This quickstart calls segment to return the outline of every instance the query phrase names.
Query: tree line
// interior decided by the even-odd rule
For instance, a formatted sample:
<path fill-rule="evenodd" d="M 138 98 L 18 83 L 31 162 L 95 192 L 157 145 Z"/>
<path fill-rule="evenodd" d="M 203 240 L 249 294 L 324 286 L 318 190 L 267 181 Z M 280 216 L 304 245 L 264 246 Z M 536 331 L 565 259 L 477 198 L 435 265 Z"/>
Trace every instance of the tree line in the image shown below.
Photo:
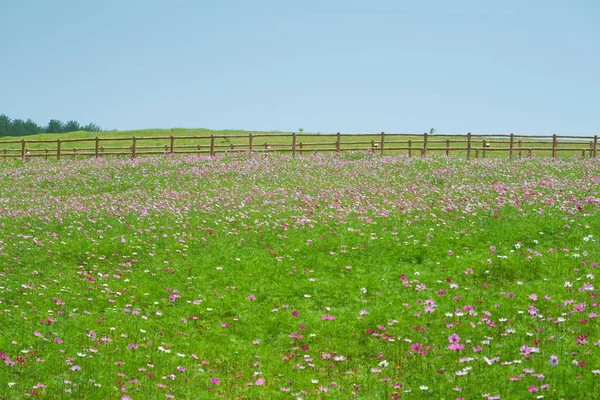
<path fill-rule="evenodd" d="M 11 136 L 25 136 L 43 133 L 64 133 L 78 131 L 99 132 L 103 130 L 98 125 L 91 123 L 82 126 L 79 122 L 72 120 L 66 122 L 56 119 L 51 119 L 47 125 L 41 126 L 29 119 L 25 120 L 19 119 L 11 119 L 7 116 L 3 114 L 0 117 L 0 137 Z"/>

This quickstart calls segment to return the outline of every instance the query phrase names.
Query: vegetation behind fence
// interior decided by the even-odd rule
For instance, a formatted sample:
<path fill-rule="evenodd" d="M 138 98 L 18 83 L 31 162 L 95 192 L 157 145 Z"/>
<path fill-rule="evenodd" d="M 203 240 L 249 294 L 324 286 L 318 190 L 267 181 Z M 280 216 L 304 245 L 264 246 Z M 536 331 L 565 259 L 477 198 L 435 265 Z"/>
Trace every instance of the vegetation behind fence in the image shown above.
<path fill-rule="evenodd" d="M 200 154 L 213 156 L 217 154 L 237 152 L 274 152 L 301 155 L 322 152 L 367 151 L 382 154 L 403 153 L 408 155 L 425 157 L 433 152 L 449 156 L 464 156 L 468 158 L 505 157 L 540 155 L 556 158 L 560 155 L 596 158 L 598 143 L 598 137 L 549 135 L 540 136 L 509 134 L 449 134 L 427 133 L 422 134 L 381 132 L 377 134 L 354 134 L 350 133 L 322 134 L 298 133 L 212 135 L 127 137 L 111 137 L 4 140 L 0 141 L 0 159 L 20 158 L 24 160 L 30 158 L 60 159 L 64 157 L 94 157 L 117 156 L 137 157 L 147 155 L 174 154 Z"/>

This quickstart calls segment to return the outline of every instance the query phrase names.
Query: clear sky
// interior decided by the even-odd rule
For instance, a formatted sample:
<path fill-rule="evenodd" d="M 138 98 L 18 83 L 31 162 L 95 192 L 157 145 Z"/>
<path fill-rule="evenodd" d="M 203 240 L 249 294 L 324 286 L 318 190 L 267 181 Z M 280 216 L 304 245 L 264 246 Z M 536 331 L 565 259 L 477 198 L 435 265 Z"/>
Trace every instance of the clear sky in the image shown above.
<path fill-rule="evenodd" d="M 0 0 L 0 113 L 45 124 L 52 118 L 98 124 L 105 129 L 193 127 L 296 131 L 301 127 L 308 132 L 424 132 L 435 126 L 438 132 L 600 134 L 600 0 L 439 0 L 435 1 L 369 0 L 104 0 Z"/>

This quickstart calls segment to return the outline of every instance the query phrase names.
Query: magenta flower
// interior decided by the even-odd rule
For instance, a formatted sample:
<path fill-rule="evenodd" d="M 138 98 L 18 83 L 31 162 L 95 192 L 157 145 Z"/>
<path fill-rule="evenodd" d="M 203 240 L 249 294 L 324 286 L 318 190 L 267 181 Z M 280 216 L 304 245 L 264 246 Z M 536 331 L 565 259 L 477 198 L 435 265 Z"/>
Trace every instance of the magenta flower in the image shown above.
<path fill-rule="evenodd" d="M 261 377 L 256 380 L 255 385 L 260 386 L 264 385 L 265 381 L 265 379 Z"/>
<path fill-rule="evenodd" d="M 210 379 L 210 383 L 216 385 L 220 385 L 221 383 L 219 379 L 215 377 L 211 377 Z"/>

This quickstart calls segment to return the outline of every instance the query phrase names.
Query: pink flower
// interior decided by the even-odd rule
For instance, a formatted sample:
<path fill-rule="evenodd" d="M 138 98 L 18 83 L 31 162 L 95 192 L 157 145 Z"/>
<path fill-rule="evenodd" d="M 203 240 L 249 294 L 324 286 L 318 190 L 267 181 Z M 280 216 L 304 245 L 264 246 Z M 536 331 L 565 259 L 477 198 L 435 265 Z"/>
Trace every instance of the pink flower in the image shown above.
<path fill-rule="evenodd" d="M 534 386 L 529 386 L 528 389 L 528 391 L 534 393 L 534 392 L 538 392 L 538 387 Z"/>
<path fill-rule="evenodd" d="M 211 377 L 210 379 L 210 383 L 216 385 L 220 385 L 221 383 L 219 379 L 215 377 Z"/>
<path fill-rule="evenodd" d="M 256 300 L 255 296 L 251 295 L 250 295 L 246 298 L 251 301 L 252 301 Z"/>
<path fill-rule="evenodd" d="M 299 315 L 299 313 L 295 310 L 293 310 L 291 314 L 293 317 L 297 318 Z"/>
<path fill-rule="evenodd" d="M 260 386 L 264 385 L 265 381 L 265 379 L 261 377 L 256 380 L 255 385 Z"/>
<path fill-rule="evenodd" d="M 464 349 L 464 345 L 457 343 L 451 343 L 448 347 L 448 349 L 455 351 L 460 351 Z"/>

